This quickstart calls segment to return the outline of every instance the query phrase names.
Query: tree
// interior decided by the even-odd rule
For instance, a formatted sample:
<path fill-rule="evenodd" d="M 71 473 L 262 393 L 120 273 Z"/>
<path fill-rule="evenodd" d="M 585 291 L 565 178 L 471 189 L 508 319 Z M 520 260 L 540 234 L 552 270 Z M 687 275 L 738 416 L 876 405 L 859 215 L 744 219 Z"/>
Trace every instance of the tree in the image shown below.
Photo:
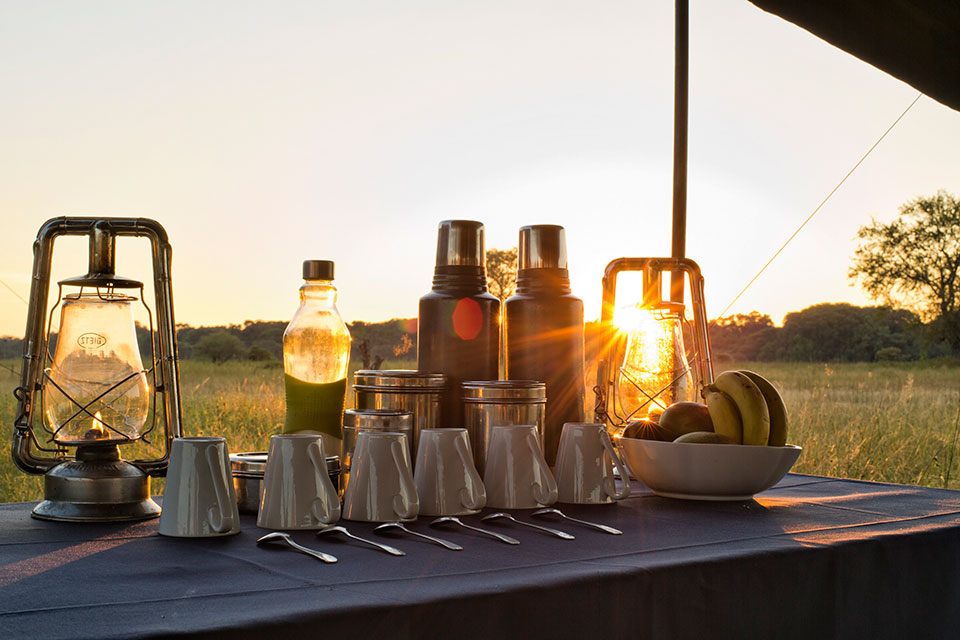
<path fill-rule="evenodd" d="M 753 310 L 750 314 L 740 314 L 716 319 L 708 326 L 712 352 L 718 358 L 724 355 L 733 360 L 739 362 L 757 360 L 762 349 L 771 343 L 777 337 L 777 331 L 770 316 Z"/>
<path fill-rule="evenodd" d="M 845 303 L 822 303 L 785 315 L 777 359 L 792 361 L 819 361 L 868 362 L 876 360 L 878 353 L 890 348 L 896 348 L 900 359 L 912 359 L 918 356 L 919 323 L 915 315 L 906 310 L 896 310 L 889 307 L 860 307 Z M 889 357 L 890 351 L 886 351 L 884 357 Z"/>
<path fill-rule="evenodd" d="M 508 250 L 500 250 L 493 248 L 486 251 L 486 273 L 489 292 L 499 298 L 501 303 L 514 293 L 517 279 L 518 261 L 518 250 L 516 246 Z"/>
<path fill-rule="evenodd" d="M 275 360 L 273 354 L 266 348 L 260 345 L 255 344 L 250 347 L 245 358 L 252 361 L 265 362 Z"/>
<path fill-rule="evenodd" d="M 243 357 L 247 351 L 242 341 L 235 335 L 226 330 L 222 329 L 203 336 L 195 345 L 194 352 L 198 356 L 209 359 L 216 363 L 221 363 L 229 360 Z"/>
<path fill-rule="evenodd" d="M 887 225 L 872 219 L 870 225 L 859 228 L 858 237 L 861 241 L 853 257 L 853 265 L 847 274 L 851 279 L 860 281 L 867 294 L 872 298 L 898 306 L 912 308 L 927 320 L 955 315 L 960 309 L 960 200 L 941 189 L 934 196 L 918 198 L 901 206 L 899 217 Z"/>

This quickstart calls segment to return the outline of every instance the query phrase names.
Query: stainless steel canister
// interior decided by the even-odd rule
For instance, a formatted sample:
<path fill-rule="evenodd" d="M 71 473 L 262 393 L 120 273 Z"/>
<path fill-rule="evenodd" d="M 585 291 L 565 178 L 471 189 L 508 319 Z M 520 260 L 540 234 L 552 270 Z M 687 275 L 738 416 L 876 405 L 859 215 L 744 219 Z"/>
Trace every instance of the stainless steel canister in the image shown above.
<path fill-rule="evenodd" d="M 230 455 L 231 470 L 238 504 L 238 508 L 241 513 L 258 513 L 262 492 L 263 482 L 268 452 L 243 452 Z M 326 462 L 328 474 L 334 487 L 339 488 L 340 482 L 340 461 L 337 455 L 326 456 Z"/>
<path fill-rule="evenodd" d="M 469 381 L 462 384 L 464 407 L 465 427 L 470 435 L 471 446 L 478 471 L 482 474 L 484 469 L 490 435 L 493 427 L 501 425 L 536 425 L 542 449 L 544 434 L 544 415 L 546 400 L 545 383 L 533 380 L 507 380 L 503 381 Z"/>
<path fill-rule="evenodd" d="M 341 495 L 345 492 L 349 481 L 350 470 L 358 434 L 363 431 L 374 431 L 397 432 L 405 434 L 408 446 L 412 447 L 413 427 L 413 414 L 408 411 L 381 409 L 351 409 L 344 412 L 343 437 L 340 461 L 341 465 L 341 483 L 340 487 Z M 415 452 L 410 448 L 412 466 Z"/>
<path fill-rule="evenodd" d="M 461 427 L 459 424 L 440 424 L 441 400 L 447 384 L 446 375 L 439 373 L 424 373 L 412 370 L 360 370 L 355 373 L 353 387 L 355 391 L 357 409 L 389 409 L 412 412 L 413 416 L 413 429 L 411 447 L 412 455 L 415 460 L 421 430 L 442 427 Z"/>

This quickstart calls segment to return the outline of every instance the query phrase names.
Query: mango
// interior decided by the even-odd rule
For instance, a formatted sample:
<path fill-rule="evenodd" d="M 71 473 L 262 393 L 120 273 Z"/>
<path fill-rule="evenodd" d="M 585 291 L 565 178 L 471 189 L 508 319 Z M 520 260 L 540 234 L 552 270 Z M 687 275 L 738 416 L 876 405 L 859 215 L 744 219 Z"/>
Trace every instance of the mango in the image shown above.
<path fill-rule="evenodd" d="M 723 444 L 738 444 L 731 438 L 725 435 L 713 432 L 701 432 L 688 433 L 678 437 L 674 442 L 681 443 Z"/>
<path fill-rule="evenodd" d="M 694 402 L 678 402 L 668 407 L 659 418 L 659 424 L 669 436 L 669 440 L 673 441 L 678 437 L 691 432 L 714 432 L 713 424 L 707 405 Z"/>

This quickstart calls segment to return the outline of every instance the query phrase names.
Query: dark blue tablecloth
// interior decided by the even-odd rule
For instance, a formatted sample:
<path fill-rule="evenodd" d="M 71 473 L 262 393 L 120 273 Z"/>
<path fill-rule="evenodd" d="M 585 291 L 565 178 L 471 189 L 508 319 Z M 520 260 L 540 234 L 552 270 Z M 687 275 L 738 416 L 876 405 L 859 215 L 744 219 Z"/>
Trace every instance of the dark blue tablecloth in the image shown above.
<path fill-rule="evenodd" d="M 616 526 L 626 533 L 617 537 L 559 521 L 553 525 L 576 535 L 576 541 L 565 541 L 512 525 L 483 524 L 520 539 L 516 548 L 458 529 L 433 530 L 424 518 L 411 526 L 461 543 L 466 549 L 456 553 L 413 538 L 383 538 L 409 554 L 399 559 L 352 543 L 318 539 L 310 532 L 294 533 L 295 540 L 337 555 L 341 562 L 330 566 L 280 547 L 260 548 L 254 542 L 263 532 L 246 516 L 240 535 L 214 539 L 172 539 L 156 535 L 156 521 L 125 525 L 52 523 L 29 518 L 31 504 L 0 504 L 0 637 L 91 638 L 186 636 L 218 637 L 401 638 L 714 638 L 960 638 L 960 492 L 791 474 L 751 502 L 689 502 L 656 497 L 641 487 L 628 499 L 612 506 L 578 507 L 561 505 L 567 513 Z M 346 523 L 355 533 L 375 537 L 370 524 Z"/>

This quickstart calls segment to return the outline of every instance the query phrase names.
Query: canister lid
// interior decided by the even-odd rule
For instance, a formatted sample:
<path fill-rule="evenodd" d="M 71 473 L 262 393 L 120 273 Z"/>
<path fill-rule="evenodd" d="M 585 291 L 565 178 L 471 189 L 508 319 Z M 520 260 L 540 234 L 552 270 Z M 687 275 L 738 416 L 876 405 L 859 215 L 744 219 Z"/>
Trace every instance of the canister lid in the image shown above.
<path fill-rule="evenodd" d="M 230 454 L 231 469 L 234 476 L 243 477 L 263 477 L 265 470 L 268 452 L 242 452 Z M 339 473 L 340 467 L 339 457 L 335 455 L 326 457 L 326 463 L 328 474 L 332 474 Z"/>
<path fill-rule="evenodd" d="M 463 397 L 464 402 L 471 403 L 496 403 L 503 402 L 542 403 L 546 402 L 546 394 L 545 383 L 533 380 L 495 380 L 493 381 L 467 381 L 462 383 Z"/>
<path fill-rule="evenodd" d="M 394 431 L 408 431 L 412 429 L 413 423 L 413 416 L 412 412 L 389 409 L 349 409 L 344 412 L 343 427 L 365 430 Z"/>
<path fill-rule="evenodd" d="M 354 375 L 354 389 L 374 391 L 386 389 L 393 391 L 399 390 L 420 391 L 439 391 L 445 388 L 447 384 L 446 376 L 441 373 L 426 373 L 413 370 L 359 370 Z"/>

